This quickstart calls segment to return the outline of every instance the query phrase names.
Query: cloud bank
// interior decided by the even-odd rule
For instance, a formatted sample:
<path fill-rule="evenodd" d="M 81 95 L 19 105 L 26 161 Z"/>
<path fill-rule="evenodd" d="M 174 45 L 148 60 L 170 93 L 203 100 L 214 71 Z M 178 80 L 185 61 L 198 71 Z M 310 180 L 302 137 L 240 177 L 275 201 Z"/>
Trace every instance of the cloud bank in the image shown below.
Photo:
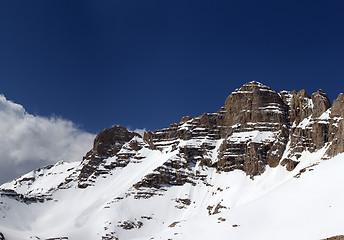
<path fill-rule="evenodd" d="M 94 135 L 83 131 L 79 129 L 71 122 L 58 117 L 52 117 L 48 118 L 39 116 L 35 116 L 26 112 L 24 107 L 6 99 L 4 95 L 0 95 L 0 184 L 13 179 L 36 168 L 55 163 L 60 160 L 69 161 L 80 161 L 86 152 L 91 149 L 93 143 Z"/>

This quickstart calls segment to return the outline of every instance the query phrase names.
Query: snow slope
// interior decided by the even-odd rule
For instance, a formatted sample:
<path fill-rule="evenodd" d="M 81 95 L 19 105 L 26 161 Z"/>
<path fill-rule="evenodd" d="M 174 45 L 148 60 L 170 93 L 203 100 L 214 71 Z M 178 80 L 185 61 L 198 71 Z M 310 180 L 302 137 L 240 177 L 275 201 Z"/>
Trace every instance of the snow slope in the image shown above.
<path fill-rule="evenodd" d="M 324 150 L 313 153 L 304 153 L 300 160 L 300 164 L 291 172 L 280 166 L 276 168 L 268 168 L 265 173 L 252 179 L 239 170 L 219 174 L 213 169 L 202 170 L 208 172 L 206 184 L 201 181 L 195 185 L 171 186 L 165 191 L 148 199 L 136 199 L 131 193 L 133 184 L 171 156 L 173 152 L 165 153 L 155 150 L 142 149 L 146 159 L 140 163 L 130 163 L 127 167 L 115 169 L 112 174 L 104 178 L 99 178 L 93 187 L 81 189 L 74 186 L 67 189 L 60 189 L 51 194 L 52 199 L 42 203 L 24 203 L 2 196 L 0 202 L 0 232 L 4 233 L 7 239 L 29 239 L 34 236 L 42 239 L 65 236 L 72 239 L 106 239 L 105 236 L 115 236 L 120 239 L 264 239 L 319 239 L 343 233 L 344 193 L 341 188 L 344 183 L 344 153 L 327 161 L 320 161 Z M 58 163 L 43 174 L 45 186 L 33 184 L 27 189 L 19 188 L 23 193 L 25 189 L 33 192 L 38 189 L 50 189 L 53 184 L 47 178 L 58 173 L 67 172 L 67 169 L 76 168 L 75 163 Z M 2 189 L 15 186 L 13 182 L 2 185 Z M 311 165 L 299 177 L 295 177 L 300 170 Z M 23 177 L 33 176 L 33 172 Z"/>

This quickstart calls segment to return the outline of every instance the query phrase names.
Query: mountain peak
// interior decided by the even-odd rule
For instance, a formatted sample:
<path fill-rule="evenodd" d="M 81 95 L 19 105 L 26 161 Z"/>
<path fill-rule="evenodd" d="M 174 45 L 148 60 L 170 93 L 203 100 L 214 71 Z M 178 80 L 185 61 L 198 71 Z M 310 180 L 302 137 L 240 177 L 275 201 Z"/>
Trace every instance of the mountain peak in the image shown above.
<path fill-rule="evenodd" d="M 318 189 L 333 175 L 317 180 L 317 186 L 311 181 L 299 181 L 314 190 L 312 195 L 306 194 L 304 185 L 298 187 L 296 182 L 305 175 L 312 176 L 319 164 L 344 152 L 344 95 L 339 95 L 332 107 L 326 94 L 320 89 L 310 97 L 305 90 L 278 93 L 274 90 L 256 81 L 251 81 L 229 95 L 224 105 L 215 113 L 206 113 L 194 118 L 186 116 L 178 123 L 173 123 L 167 128 L 145 133 L 143 137 L 120 126 L 105 129 L 96 136 L 93 147 L 79 163 L 60 163 L 34 171 L 0 187 L 0 230 L 7 239 L 26 239 L 29 235 L 36 239 L 88 239 L 133 239 L 139 236 L 143 239 L 194 239 L 203 238 L 194 233 L 187 235 L 189 226 L 199 226 L 199 219 L 212 223 L 212 228 L 226 233 L 217 235 L 216 239 L 225 239 L 229 236 L 235 239 L 255 239 L 259 236 L 248 236 L 247 226 L 254 223 L 253 229 L 257 229 L 256 224 L 267 219 L 252 221 L 251 216 L 262 216 L 263 212 L 254 212 L 273 205 L 273 212 L 282 222 L 286 218 L 278 212 L 288 213 L 300 204 L 289 204 L 291 193 L 297 189 L 308 198 L 307 207 L 301 204 L 297 214 L 313 203 L 315 193 L 319 193 L 329 202 L 322 202 L 322 206 L 340 205 L 343 210 L 342 197 L 334 201 L 332 194 L 324 194 Z M 316 214 L 324 211 L 312 211 L 304 219 L 328 220 L 334 218 L 320 218 Z M 267 222 L 261 231 L 271 234 L 271 229 L 266 229 L 272 222 Z M 277 234 L 263 239 L 277 239 L 281 236 L 279 230 Z M 292 190 L 286 191 L 269 191 L 273 189 L 285 189 L 286 184 Z M 204 228 L 210 239 L 215 233 Z M 242 215 L 242 211 L 255 213 L 248 216 Z M 344 180 L 341 171 L 333 171 Z M 265 199 L 257 204 L 254 199 Z M 339 213 L 343 211 L 331 211 L 331 214 Z M 332 182 L 339 186 L 335 177 Z M 281 223 L 280 230 L 286 226 Z M 323 192 L 333 188 L 324 188 Z M 298 239 L 294 236 L 286 239 Z M 294 184 L 288 185 L 289 180 Z M 234 235 L 241 231 L 241 235 Z"/>
<path fill-rule="evenodd" d="M 254 81 L 251 81 L 243 85 L 244 86 L 250 86 L 263 87 L 261 88 L 269 87 L 257 81 L 253 80 Z"/>
<path fill-rule="evenodd" d="M 255 81 L 252 81 L 245 84 L 240 88 L 235 90 L 232 94 L 242 93 L 246 94 L 248 93 L 252 93 L 258 91 L 268 91 L 277 93 L 276 91 L 269 87 L 259 82 Z"/>

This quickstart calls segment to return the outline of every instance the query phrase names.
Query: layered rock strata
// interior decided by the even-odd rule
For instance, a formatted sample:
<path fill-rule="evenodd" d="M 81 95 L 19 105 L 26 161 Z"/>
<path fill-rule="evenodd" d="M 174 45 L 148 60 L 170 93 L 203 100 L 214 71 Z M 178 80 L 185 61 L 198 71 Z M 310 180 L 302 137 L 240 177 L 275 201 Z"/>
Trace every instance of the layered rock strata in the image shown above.
<path fill-rule="evenodd" d="M 216 113 L 206 113 L 194 118 L 187 116 L 182 118 L 180 122 L 171 124 L 168 128 L 145 133 L 143 137 L 122 127 L 118 126 L 102 131 L 95 139 L 93 149 L 87 153 L 80 167 L 80 172 L 78 176 L 79 187 L 83 188 L 92 185 L 96 177 L 118 167 L 124 167 L 131 161 L 141 161 L 145 158 L 139 153 L 142 148 L 159 151 L 165 153 L 172 152 L 172 156 L 143 179 L 133 186 L 137 197 L 150 197 L 144 189 L 149 188 L 160 189 L 167 185 L 181 185 L 204 180 L 204 175 L 199 174 L 198 168 L 214 168 L 218 171 L 232 171 L 238 169 L 243 171 L 252 178 L 263 173 L 267 166 L 274 167 L 281 165 L 290 171 L 299 163 L 302 153 L 306 151 L 312 152 L 325 148 L 324 159 L 334 156 L 344 151 L 344 95 L 340 94 L 334 102 L 332 107 L 328 97 L 321 89 L 309 96 L 305 90 L 297 91 L 286 91 L 278 92 L 260 83 L 254 81 L 246 84 L 229 95 L 224 104 Z"/>
<path fill-rule="evenodd" d="M 125 167 L 128 163 L 129 158 L 136 155 L 137 151 L 142 148 L 140 138 L 141 140 L 141 136 L 137 133 L 128 131 L 126 128 L 119 126 L 115 126 L 111 128 L 103 130 L 102 132 L 98 134 L 94 140 L 93 149 L 88 152 L 84 157 L 82 163 L 79 176 L 78 175 L 79 184 L 78 184 L 80 188 L 84 188 L 90 185 L 90 182 L 94 182 L 93 178 L 94 179 L 99 175 L 108 173 L 110 169 L 117 167 Z M 117 157 L 116 161 L 112 161 L 108 165 L 105 160 L 115 156 Z M 127 151 L 121 151 L 122 149 Z"/>

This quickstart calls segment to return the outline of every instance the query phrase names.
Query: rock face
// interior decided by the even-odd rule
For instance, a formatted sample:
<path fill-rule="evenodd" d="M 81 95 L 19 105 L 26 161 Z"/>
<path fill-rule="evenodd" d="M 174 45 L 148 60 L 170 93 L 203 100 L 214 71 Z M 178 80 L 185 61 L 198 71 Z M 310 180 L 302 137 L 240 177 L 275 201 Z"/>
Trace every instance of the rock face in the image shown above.
<path fill-rule="evenodd" d="M 193 139 L 201 139 L 205 141 L 200 145 L 190 144 L 179 150 L 181 157 L 187 161 L 199 159 L 201 164 L 210 167 L 214 167 L 219 171 L 228 171 L 239 169 L 245 171 L 248 175 L 253 176 L 260 174 L 264 171 L 266 165 L 277 166 L 281 156 L 285 149 L 288 139 L 288 120 L 287 107 L 280 96 L 276 91 L 257 82 L 251 82 L 234 91 L 227 99 L 224 106 L 216 114 L 204 114 L 195 118 L 184 118 L 178 123 L 173 124 L 167 129 L 146 133 L 145 138 L 152 148 L 162 150 L 172 146 L 176 147 L 181 140 L 186 141 L 191 141 Z"/>
<path fill-rule="evenodd" d="M 335 156 L 339 154 L 340 153 L 344 152 L 344 94 L 339 94 L 338 99 L 334 100 L 333 105 L 331 109 L 329 120 L 327 137 L 330 145 L 326 152 L 329 157 Z"/>
<path fill-rule="evenodd" d="M 108 171 L 105 169 L 102 171 L 98 168 L 101 163 L 103 163 L 105 159 L 113 157 L 118 154 L 125 144 L 129 142 L 129 148 L 135 151 L 139 150 L 141 147 L 137 140 L 130 141 L 135 137 L 140 138 L 142 137 L 139 134 L 129 131 L 125 128 L 120 126 L 115 126 L 111 128 L 103 130 L 102 132 L 97 135 L 94 141 L 93 149 L 89 151 L 83 159 L 82 167 L 78 178 L 79 180 L 79 187 L 83 188 L 88 186 L 87 179 L 94 178 L 98 175 Z M 129 153 L 123 155 L 115 162 L 115 166 L 109 167 L 108 168 L 112 168 L 118 166 L 124 167 L 127 163 L 128 158 L 130 155 Z"/>
<path fill-rule="evenodd" d="M 331 104 L 329 99 L 327 95 L 320 89 L 316 92 L 317 93 L 312 94 L 311 99 L 313 104 L 313 108 L 312 113 L 313 111 L 313 117 L 316 118 L 320 117 L 325 111 L 331 107 Z"/>
<path fill-rule="evenodd" d="M 149 174 L 133 185 L 133 193 L 136 198 L 149 198 L 155 191 L 146 192 L 147 187 L 161 193 L 166 186 L 181 185 L 187 183 L 194 184 L 198 181 L 205 181 L 205 175 L 200 173 L 197 168 L 208 169 L 212 168 L 219 172 L 227 172 L 235 170 L 242 170 L 252 178 L 263 173 L 267 167 L 275 167 L 280 165 L 291 171 L 299 164 L 300 158 L 305 151 L 314 152 L 324 148 L 323 160 L 344 152 L 344 95 L 340 94 L 334 102 L 332 107 L 328 97 L 321 89 L 310 96 L 303 90 L 278 92 L 260 83 L 252 81 L 237 89 L 227 97 L 224 105 L 215 113 L 208 113 L 192 118 L 188 116 L 182 118 L 180 122 L 171 124 L 168 128 L 145 133 L 143 137 L 120 126 L 116 126 L 104 130 L 95 137 L 93 148 L 84 157 L 78 168 L 61 184 L 60 188 L 68 188 L 70 182 L 77 181 L 79 189 L 94 185 L 98 176 L 107 176 L 113 169 L 126 167 L 130 163 L 136 163 L 144 161 L 145 157 L 141 150 L 158 151 L 162 153 L 171 153 L 171 157 L 158 166 Z"/>
<path fill-rule="evenodd" d="M 110 169 L 127 166 L 130 158 L 142 159 L 136 152 L 144 147 L 163 152 L 175 152 L 174 156 L 160 166 L 134 186 L 139 191 L 150 186 L 159 189 L 165 185 L 181 185 L 203 179 L 203 177 L 192 171 L 192 167 L 197 165 L 227 172 L 238 169 L 243 171 L 251 177 L 262 174 L 267 166 L 274 167 L 281 165 L 291 172 L 299 162 L 299 158 L 305 150 L 311 152 L 327 147 L 326 153 L 323 158 L 332 157 L 344 151 L 344 95 L 340 94 L 332 107 L 328 97 L 321 89 L 309 96 L 305 90 L 297 91 L 286 91 L 278 92 L 260 83 L 254 81 L 246 84 L 229 95 L 224 104 L 217 113 L 206 114 L 193 118 L 186 116 L 178 123 L 171 124 L 169 128 L 145 133 L 144 137 L 118 126 L 103 131 L 96 137 L 93 148 L 84 158 L 79 176 L 79 187 L 88 187 L 92 179 Z M 116 161 L 106 164 L 105 159 L 116 156 Z M 136 196 L 146 197 L 143 191 Z"/>
<path fill-rule="evenodd" d="M 266 165 L 277 166 L 281 156 L 285 149 L 288 138 L 288 122 L 287 107 L 280 96 L 276 91 L 257 82 L 250 82 L 232 93 L 227 99 L 225 103 L 224 114 L 225 139 L 222 145 L 219 160 L 216 164 L 219 170 L 232 170 L 238 168 L 244 170 L 248 175 L 253 176 L 260 174 L 264 171 Z"/>
<path fill-rule="evenodd" d="M 336 235 L 338 236 L 335 236 L 328 238 L 322 240 L 344 240 L 344 235 Z"/>

